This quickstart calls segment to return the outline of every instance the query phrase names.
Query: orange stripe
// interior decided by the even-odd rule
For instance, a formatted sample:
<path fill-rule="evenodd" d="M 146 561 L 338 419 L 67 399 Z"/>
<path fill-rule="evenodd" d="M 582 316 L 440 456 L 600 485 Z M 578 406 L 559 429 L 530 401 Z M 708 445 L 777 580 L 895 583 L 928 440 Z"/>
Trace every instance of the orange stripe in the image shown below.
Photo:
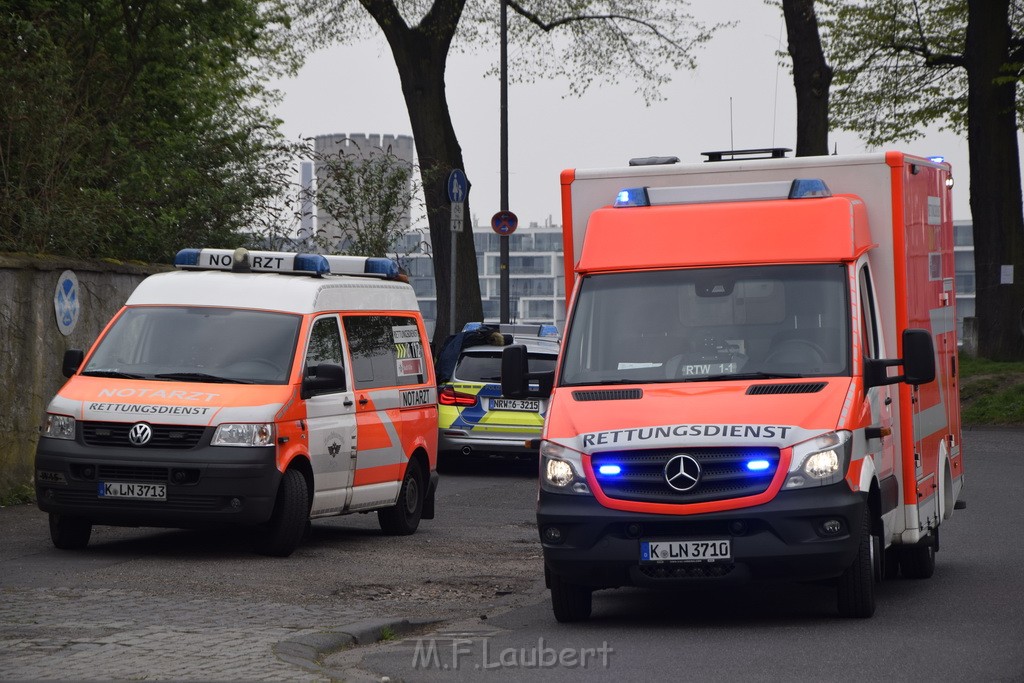
<path fill-rule="evenodd" d="M 400 464 L 386 465 L 357 469 L 354 474 L 354 486 L 400 481 L 404 477 L 405 462 Z"/>
<path fill-rule="evenodd" d="M 575 169 L 567 169 L 562 171 L 560 178 L 561 182 L 562 215 L 563 229 L 563 264 L 565 272 L 565 301 L 568 308 L 574 283 L 574 272 L 575 262 L 572 211 L 572 186 L 575 176 Z"/>

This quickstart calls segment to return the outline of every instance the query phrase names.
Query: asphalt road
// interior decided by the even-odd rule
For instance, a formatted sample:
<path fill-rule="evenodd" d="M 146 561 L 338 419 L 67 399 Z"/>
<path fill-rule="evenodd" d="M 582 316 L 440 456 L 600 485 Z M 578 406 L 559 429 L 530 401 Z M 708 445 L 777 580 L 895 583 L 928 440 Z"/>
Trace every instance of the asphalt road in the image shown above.
<path fill-rule="evenodd" d="M 252 555 L 249 534 L 98 527 L 90 547 L 80 552 L 59 552 L 50 545 L 44 515 L 31 505 L 0 509 L 0 680 L 98 680 L 400 680 L 646 680 L 651 678 L 765 680 L 1024 680 L 1024 551 L 1021 547 L 1024 430 L 975 430 L 964 434 L 968 506 L 944 526 L 935 577 L 924 581 L 897 580 L 880 585 L 877 614 L 870 620 L 843 620 L 836 616 L 833 589 L 817 585 L 765 584 L 727 592 L 673 593 L 632 590 L 602 591 L 595 595 L 593 619 L 584 624 L 560 625 L 551 616 L 534 526 L 535 481 L 532 468 L 492 464 L 442 476 L 436 520 L 425 521 L 414 537 L 381 536 L 373 514 L 317 521 L 309 538 L 292 557 L 284 560 Z M 382 633 L 392 639 L 372 644 Z"/>

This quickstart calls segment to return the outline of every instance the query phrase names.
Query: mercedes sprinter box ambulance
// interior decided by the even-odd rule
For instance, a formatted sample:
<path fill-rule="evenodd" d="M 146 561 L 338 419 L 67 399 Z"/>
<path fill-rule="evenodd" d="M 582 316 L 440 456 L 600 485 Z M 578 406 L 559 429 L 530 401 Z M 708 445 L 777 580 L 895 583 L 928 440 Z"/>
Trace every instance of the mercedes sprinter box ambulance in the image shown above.
<path fill-rule="evenodd" d="M 940 161 L 893 152 L 849 157 L 766 158 L 686 165 L 672 163 L 562 172 L 565 259 L 571 291 L 568 320 L 542 438 L 537 520 L 555 617 L 562 622 L 588 618 L 594 589 L 621 586 L 702 586 L 755 579 L 835 582 L 840 614 L 865 618 L 875 611 L 874 583 L 884 577 L 926 578 L 933 573 L 940 526 L 957 506 L 964 480 L 959 409 L 950 166 Z M 528 395 L 531 375 L 524 351 L 511 346 L 503 360 L 504 396 Z"/>
<path fill-rule="evenodd" d="M 153 275 L 140 284 L 87 353 L 71 350 L 64 357 L 65 383 L 47 409 L 35 462 L 38 507 L 49 514 L 51 539 L 57 548 L 86 547 L 93 525 L 199 527 L 225 524 L 255 526 L 257 550 L 286 557 L 297 547 L 311 518 L 375 510 L 385 533 L 413 534 L 422 518 L 433 518 L 436 471 L 437 418 L 435 377 L 424 326 L 412 287 L 399 279 L 397 264 L 387 259 L 216 249 L 185 249 L 176 256 L 176 271 Z"/>

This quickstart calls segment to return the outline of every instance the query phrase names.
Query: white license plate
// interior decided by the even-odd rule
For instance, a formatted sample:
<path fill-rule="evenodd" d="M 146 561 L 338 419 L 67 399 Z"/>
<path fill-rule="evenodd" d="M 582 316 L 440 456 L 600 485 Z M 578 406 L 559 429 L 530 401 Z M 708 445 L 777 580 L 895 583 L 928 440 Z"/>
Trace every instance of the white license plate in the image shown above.
<path fill-rule="evenodd" d="M 540 401 L 537 399 L 521 399 L 499 398 L 490 398 L 490 410 L 507 410 L 518 411 L 539 412 L 540 408 Z"/>
<path fill-rule="evenodd" d="M 640 562 L 713 562 L 731 559 L 731 541 L 727 539 L 711 539 L 707 540 L 661 541 L 642 541 Z"/>
<path fill-rule="evenodd" d="M 157 500 L 166 501 L 166 484 L 137 483 L 123 482 L 99 482 L 98 487 L 98 496 L 106 498 L 134 499 Z"/>

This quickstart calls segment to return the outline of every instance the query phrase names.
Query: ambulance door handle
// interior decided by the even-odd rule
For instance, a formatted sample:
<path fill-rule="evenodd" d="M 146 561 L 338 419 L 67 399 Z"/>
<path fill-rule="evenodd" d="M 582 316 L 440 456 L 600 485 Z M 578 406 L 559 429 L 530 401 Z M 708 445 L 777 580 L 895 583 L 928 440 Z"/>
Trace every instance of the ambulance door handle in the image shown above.
<path fill-rule="evenodd" d="M 359 398 L 359 405 L 364 406 L 369 402 L 368 399 L 364 396 Z"/>
<path fill-rule="evenodd" d="M 343 401 L 343 406 L 348 407 L 350 407 L 354 405 L 353 401 L 351 399 L 347 398 Z"/>

